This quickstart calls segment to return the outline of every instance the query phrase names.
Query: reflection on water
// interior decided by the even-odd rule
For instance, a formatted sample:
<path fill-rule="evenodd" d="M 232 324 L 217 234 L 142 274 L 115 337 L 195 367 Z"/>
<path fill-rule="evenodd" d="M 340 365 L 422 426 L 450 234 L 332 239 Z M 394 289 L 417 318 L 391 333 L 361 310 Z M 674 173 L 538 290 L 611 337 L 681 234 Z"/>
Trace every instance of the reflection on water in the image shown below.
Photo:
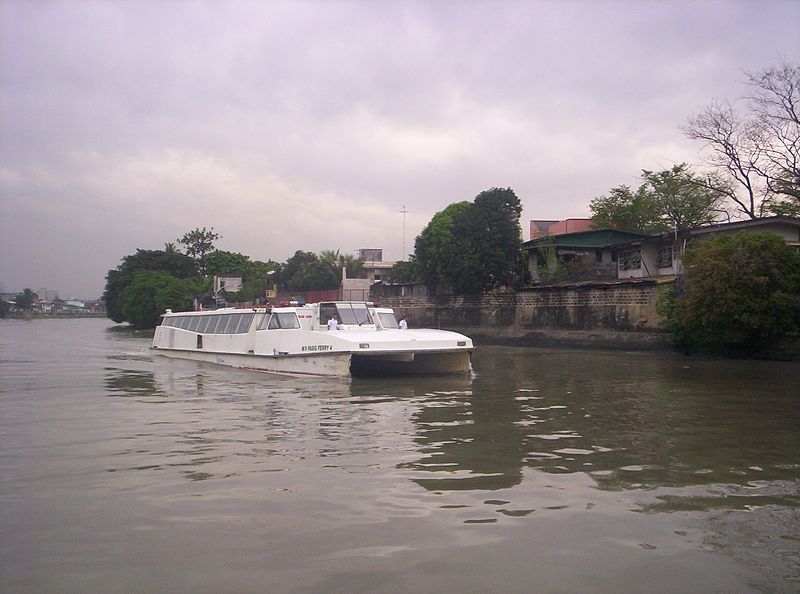
<path fill-rule="evenodd" d="M 169 557 L 176 570 L 205 576 L 204 589 L 262 590 L 251 577 L 268 569 L 278 591 L 376 591 L 375 581 L 361 581 L 384 570 L 391 590 L 444 591 L 529 590 L 531 562 L 521 551 L 531 552 L 542 590 L 642 589 L 634 573 L 616 572 L 612 568 L 640 566 L 647 575 L 662 575 L 676 590 L 696 590 L 696 582 L 717 590 L 775 589 L 778 584 L 800 585 L 800 491 L 798 364 L 696 360 L 651 353 L 613 353 L 482 347 L 475 353 L 473 378 L 409 378 L 320 381 L 288 379 L 150 355 L 147 336 L 107 330 L 103 321 L 0 326 L 0 413 L 0 499 L 4 532 L 21 535 L 13 548 L 3 545 L 0 578 L 17 589 L 102 589 L 103 579 L 77 571 L 90 559 L 145 568 L 150 555 Z M 147 578 L 150 589 L 169 588 L 168 568 Z M 507 573 L 509 588 L 480 580 L 501 568 Z M 131 582 L 121 581 L 121 590 L 142 589 L 140 571 Z M 569 557 L 579 560 L 583 571 L 563 570 Z M 432 575 L 425 569 L 433 558 L 440 561 Z M 458 575 L 472 576 L 460 589 Z M 187 546 L 195 556 L 177 554 Z M 434 581 L 415 582 L 421 574 Z"/>

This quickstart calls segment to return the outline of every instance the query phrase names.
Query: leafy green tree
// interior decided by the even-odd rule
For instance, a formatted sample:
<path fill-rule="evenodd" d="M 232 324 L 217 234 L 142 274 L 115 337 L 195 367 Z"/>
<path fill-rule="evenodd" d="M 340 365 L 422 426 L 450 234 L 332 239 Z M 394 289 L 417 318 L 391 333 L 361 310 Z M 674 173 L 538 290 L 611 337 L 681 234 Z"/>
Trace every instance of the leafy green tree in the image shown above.
<path fill-rule="evenodd" d="M 287 288 L 292 291 L 309 291 L 337 289 L 340 285 L 339 279 L 335 279 L 332 274 L 329 266 L 319 260 L 315 260 L 303 264 L 293 277 L 287 282 Z"/>
<path fill-rule="evenodd" d="M 318 262 L 317 256 L 312 252 L 308 252 L 297 250 L 294 255 L 289 258 L 283 266 L 280 272 L 276 275 L 280 290 L 290 290 L 289 286 L 291 281 L 299 272 L 301 268 L 312 263 Z"/>
<path fill-rule="evenodd" d="M 7 315 L 10 308 L 9 304 L 3 299 L 0 299 L 0 318 L 5 318 Z"/>
<path fill-rule="evenodd" d="M 205 259 L 206 267 L 206 272 L 208 276 L 217 276 L 233 274 L 239 274 L 244 275 L 246 269 L 250 266 L 251 262 L 249 257 L 242 254 L 220 250 L 216 250 L 208 254 Z"/>
<path fill-rule="evenodd" d="M 693 174 L 686 162 L 659 172 L 643 170 L 642 175 L 644 191 L 650 195 L 657 208 L 660 220 L 670 229 L 684 230 L 714 223 L 722 212 L 725 196 L 723 192 L 706 186 L 705 181 Z"/>
<path fill-rule="evenodd" d="M 430 287 L 435 290 L 438 285 L 447 284 L 450 279 L 450 267 L 457 255 L 456 238 L 453 232 L 454 222 L 468 217 L 473 207 L 472 203 L 465 201 L 449 204 L 445 209 L 435 214 L 427 225 L 416 239 L 414 255 L 423 281 Z"/>
<path fill-rule="evenodd" d="M 712 223 L 720 216 L 726 195 L 718 190 L 708 187 L 707 183 L 692 172 L 687 164 L 683 163 L 659 172 L 643 170 L 641 178 L 643 182 L 635 192 L 628 186 L 613 187 L 609 194 L 592 200 L 589 207 L 596 227 L 610 227 L 628 231 L 651 234 L 664 232 L 675 229 L 687 229 Z"/>
<path fill-rule="evenodd" d="M 472 237 L 479 247 L 477 251 L 481 259 L 481 268 L 486 273 L 480 290 L 503 285 L 510 287 L 515 285 L 524 267 L 522 252 L 522 234 L 519 220 L 522 210 L 521 202 L 512 189 L 493 188 L 477 195 L 474 202 L 476 208 L 473 226 L 480 232 Z"/>
<path fill-rule="evenodd" d="M 595 227 L 602 228 L 612 228 L 643 233 L 656 233 L 664 231 L 666 227 L 658 216 L 658 210 L 651 196 L 646 193 L 641 186 L 638 190 L 634 191 L 628 186 L 623 185 L 611 189 L 607 195 L 601 196 L 592 200 L 589 206 Z"/>
<path fill-rule="evenodd" d="M 338 288 L 340 284 L 340 276 L 335 271 L 330 262 L 323 262 L 314 252 L 306 252 L 298 250 L 286 263 L 277 275 L 280 288 L 284 290 L 295 291 L 330 290 Z"/>
<path fill-rule="evenodd" d="M 207 276 L 206 263 L 206 256 L 215 250 L 214 242 L 222 238 L 219 234 L 215 232 L 213 226 L 208 231 L 204 226 L 202 229 L 197 228 L 184 234 L 182 237 L 177 239 L 177 242 L 185 247 L 187 254 L 197 262 L 198 269 L 203 276 Z"/>
<path fill-rule="evenodd" d="M 23 292 L 15 297 L 15 302 L 16 306 L 22 309 L 28 309 L 32 308 L 34 302 L 37 296 L 30 288 L 25 288 Z"/>
<path fill-rule="evenodd" d="M 769 203 L 769 214 L 787 217 L 800 218 L 800 199 L 795 201 L 791 200 L 774 200 Z M 797 184 L 800 188 L 800 183 Z"/>
<path fill-rule="evenodd" d="M 687 347 L 721 349 L 749 356 L 767 353 L 783 338 L 797 332 L 798 310 L 797 300 L 800 295 L 800 256 L 776 234 L 740 232 L 734 235 L 720 235 L 694 244 L 684 255 L 683 261 L 686 272 L 680 289 L 676 295 L 666 301 L 662 310 L 667 316 L 667 326 L 678 344 Z"/>
<path fill-rule="evenodd" d="M 188 256 L 175 251 L 149 250 L 137 249 L 136 253 L 124 257 L 121 264 L 115 269 L 108 271 L 106 278 L 106 284 L 103 298 L 106 304 L 107 316 L 117 323 L 126 321 L 121 305 L 121 295 L 124 290 L 132 281 L 136 272 L 155 271 L 162 272 L 180 278 L 187 278 L 197 274 L 196 263 Z"/>
<path fill-rule="evenodd" d="M 435 290 L 438 285 L 448 287 L 458 294 L 477 293 L 500 285 L 513 286 L 522 277 L 524 262 L 521 252 L 521 232 L 518 219 L 522 211 L 520 201 L 511 188 L 495 188 L 479 193 L 473 202 L 454 203 L 435 215 L 415 241 L 415 258 L 421 278 Z"/>
<path fill-rule="evenodd" d="M 130 284 L 122 292 L 120 301 L 123 316 L 132 325 L 137 328 L 153 328 L 159 324 L 161 315 L 168 309 L 175 311 L 190 311 L 193 306 L 193 296 L 199 292 L 201 280 L 188 278 L 181 279 L 162 272 L 153 271 L 135 272 Z"/>
<path fill-rule="evenodd" d="M 407 283 L 419 281 L 420 277 L 415 256 L 411 255 L 408 261 L 397 261 L 392 267 L 389 276 L 392 282 L 399 283 Z"/>

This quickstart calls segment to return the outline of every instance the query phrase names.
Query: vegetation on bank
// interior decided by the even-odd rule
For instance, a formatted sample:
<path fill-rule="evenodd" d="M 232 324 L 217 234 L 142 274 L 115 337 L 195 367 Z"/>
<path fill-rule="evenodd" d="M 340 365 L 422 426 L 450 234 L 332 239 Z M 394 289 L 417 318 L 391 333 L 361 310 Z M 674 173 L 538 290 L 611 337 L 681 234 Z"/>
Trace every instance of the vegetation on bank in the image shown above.
<path fill-rule="evenodd" d="M 689 351 L 711 352 L 737 356 L 758 357 L 776 356 L 787 342 L 800 337 L 800 255 L 775 234 L 741 232 L 734 235 L 720 235 L 693 245 L 684 254 L 685 273 L 672 290 L 664 294 L 659 305 L 660 313 L 665 316 L 665 327 L 670 332 L 675 344 Z"/>
<path fill-rule="evenodd" d="M 107 273 L 104 297 L 108 317 L 118 323 L 127 322 L 137 328 L 151 328 L 158 324 L 160 315 L 168 308 L 177 311 L 192 310 L 195 298 L 207 305 L 215 304 L 220 300 L 231 302 L 263 299 L 267 290 L 276 286 L 282 290 L 299 292 L 337 288 L 344 268 L 350 278 L 359 276 L 363 262 L 348 255 L 343 255 L 337 250 L 324 250 L 318 255 L 311 252 L 298 251 L 283 264 L 271 260 L 265 261 L 253 260 L 244 254 L 216 249 L 215 243 L 221 236 L 212 228 L 197 228 L 184 234 L 177 242 L 185 252 L 174 243 L 167 243 L 163 250 L 138 250 L 133 254 L 124 257 L 120 265 Z M 212 295 L 213 276 L 224 276 L 229 274 L 242 275 L 243 287 L 235 293 L 222 291 Z"/>

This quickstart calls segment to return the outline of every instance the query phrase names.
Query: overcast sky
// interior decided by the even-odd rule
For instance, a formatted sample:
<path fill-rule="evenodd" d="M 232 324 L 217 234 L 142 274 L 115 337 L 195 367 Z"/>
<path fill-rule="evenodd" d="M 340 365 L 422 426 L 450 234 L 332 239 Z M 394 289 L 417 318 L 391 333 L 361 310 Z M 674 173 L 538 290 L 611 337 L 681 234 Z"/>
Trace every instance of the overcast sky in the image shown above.
<path fill-rule="evenodd" d="M 457 1 L 144 1 L 0 1 L 0 290 L 55 288 L 61 296 L 96 297 L 102 293 L 106 272 L 138 248 L 159 249 L 194 227 L 214 227 L 222 236 L 218 248 L 283 262 L 297 250 L 383 248 L 385 259 L 399 259 L 412 250 L 414 238 L 437 211 L 492 187 L 513 187 L 523 204 L 523 235 L 527 239 L 529 218 L 587 217 L 589 200 L 620 184 L 636 184 L 640 169 L 662 169 L 683 161 L 696 164 L 700 147 L 681 136 L 679 124 L 712 99 L 741 97 L 743 73 L 800 57 L 800 1 Z M 406 206 L 404 242 L 402 206 Z"/>

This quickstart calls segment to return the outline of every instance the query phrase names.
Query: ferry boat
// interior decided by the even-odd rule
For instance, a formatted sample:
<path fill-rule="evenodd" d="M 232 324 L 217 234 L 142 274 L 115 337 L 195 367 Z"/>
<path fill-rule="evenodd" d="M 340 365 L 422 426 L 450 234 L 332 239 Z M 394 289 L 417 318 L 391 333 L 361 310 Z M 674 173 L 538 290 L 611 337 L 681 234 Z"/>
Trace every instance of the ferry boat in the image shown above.
<path fill-rule="evenodd" d="M 471 370 L 472 339 L 455 332 L 430 329 L 401 329 L 392 309 L 364 302 L 340 301 L 311 304 L 264 307 L 245 309 L 231 308 L 194 312 L 174 312 L 167 310 L 155 332 L 152 345 L 153 351 L 166 356 L 208 362 L 251 370 L 284 375 L 334 377 L 410 374 L 468 374 Z M 330 318 L 338 319 L 337 327 L 329 329 Z"/>

